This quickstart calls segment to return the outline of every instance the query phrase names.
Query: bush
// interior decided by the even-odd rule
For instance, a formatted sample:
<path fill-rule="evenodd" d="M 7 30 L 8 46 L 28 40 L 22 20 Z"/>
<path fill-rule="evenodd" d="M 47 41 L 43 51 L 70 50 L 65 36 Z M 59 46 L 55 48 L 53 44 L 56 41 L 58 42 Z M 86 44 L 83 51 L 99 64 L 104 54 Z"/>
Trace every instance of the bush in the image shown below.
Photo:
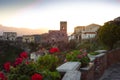
<path fill-rule="evenodd" d="M 55 70 L 57 66 L 58 58 L 56 56 L 50 55 L 46 55 L 42 57 L 41 56 L 37 62 L 29 61 L 26 59 L 28 58 L 26 54 L 28 53 L 23 52 L 22 54 L 21 52 L 19 59 L 18 57 L 13 65 L 9 64 L 8 63 L 8 62 L 4 64 L 4 69 L 6 70 L 2 70 L 6 72 L 5 73 L 6 77 L 5 75 L 4 78 L 8 78 L 8 80 L 37 80 L 35 79 L 42 80 L 58 80 L 60 79 L 60 75 L 59 72 L 58 72 Z M 3 74 L 2 72 L 1 74 Z M 0 77 L 2 77 L 1 75 Z"/>
<path fill-rule="evenodd" d="M 37 62 L 37 63 L 40 67 L 40 69 L 41 67 L 40 72 L 42 71 L 45 79 L 48 80 L 59 80 L 60 76 L 60 75 L 56 70 L 56 68 L 58 65 L 59 60 L 57 56 L 51 55 L 47 55 L 39 57 L 38 61 Z M 42 70 L 41 71 L 41 69 L 42 69 Z"/>
<path fill-rule="evenodd" d="M 49 69 L 51 71 L 57 70 L 56 69 L 57 65 L 58 67 L 58 62 L 59 60 L 57 56 L 51 55 L 47 55 L 39 57 L 39 58 L 37 62 L 42 68 Z"/>
<path fill-rule="evenodd" d="M 89 57 L 88 57 L 86 52 L 81 51 L 77 50 L 73 50 L 75 51 L 71 51 L 70 53 L 67 53 L 66 57 L 67 61 L 77 61 L 81 62 L 81 67 L 87 66 L 88 65 L 90 61 Z"/>

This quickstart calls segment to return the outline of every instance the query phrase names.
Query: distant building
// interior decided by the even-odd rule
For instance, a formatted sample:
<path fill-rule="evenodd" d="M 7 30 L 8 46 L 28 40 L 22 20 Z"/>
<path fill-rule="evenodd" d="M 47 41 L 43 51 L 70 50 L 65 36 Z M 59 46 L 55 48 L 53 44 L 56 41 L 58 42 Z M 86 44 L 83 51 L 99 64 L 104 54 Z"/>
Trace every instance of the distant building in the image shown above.
<path fill-rule="evenodd" d="M 61 21 L 60 24 L 60 31 L 61 31 L 67 34 L 67 22 L 65 21 Z"/>
<path fill-rule="evenodd" d="M 85 26 L 78 26 L 74 28 L 74 33 L 82 33 L 80 32 L 85 31 Z"/>
<path fill-rule="evenodd" d="M 60 24 L 60 30 L 49 30 L 50 41 L 53 41 L 50 43 L 57 43 L 61 42 L 66 43 L 68 42 L 67 29 L 67 22 L 65 21 L 61 21 Z"/>
<path fill-rule="evenodd" d="M 72 35 L 72 40 L 74 38 L 75 40 L 80 42 L 82 40 L 86 39 L 95 38 L 96 35 L 98 30 L 100 27 L 100 25 L 96 24 L 91 24 L 87 26 L 78 26 L 74 28 L 74 33 Z M 75 37 L 73 37 L 73 36 L 74 36 Z"/>
<path fill-rule="evenodd" d="M 96 24 L 91 24 L 85 27 L 85 31 L 92 32 L 97 32 L 97 31 L 100 27 L 100 25 Z"/>
<path fill-rule="evenodd" d="M 16 40 L 17 34 L 16 32 L 3 32 L 3 40 L 15 41 Z"/>
<path fill-rule="evenodd" d="M 34 36 L 34 42 L 37 43 L 41 43 L 41 35 L 37 34 L 31 36 Z"/>
<path fill-rule="evenodd" d="M 75 38 L 74 34 L 70 34 L 72 35 L 68 36 L 68 39 L 69 41 L 75 39 Z"/>
<path fill-rule="evenodd" d="M 61 21 L 60 24 L 60 30 L 49 30 L 49 32 L 44 34 L 42 34 L 42 43 L 55 44 L 56 44 L 60 42 L 61 42 L 65 43 L 63 42 L 67 43 L 68 42 L 67 29 L 67 22 L 63 21 Z"/>
<path fill-rule="evenodd" d="M 95 32 L 93 32 L 83 31 L 81 35 L 81 39 L 86 39 L 95 38 L 95 37 L 97 33 Z"/>
<path fill-rule="evenodd" d="M 34 42 L 34 37 L 31 35 L 23 35 L 22 41 L 25 43 L 29 43 Z"/>
<path fill-rule="evenodd" d="M 40 39 L 41 35 L 23 35 L 22 42 L 29 43 L 33 42 L 34 43 L 40 43 L 41 37 Z"/>
<path fill-rule="evenodd" d="M 84 39 L 88 39 L 95 38 L 96 35 L 98 30 L 100 27 L 100 25 L 96 24 L 91 24 L 85 27 L 85 31 L 82 31 L 81 37 L 82 41 Z"/>
<path fill-rule="evenodd" d="M 20 36 L 16 38 L 16 42 L 21 43 L 23 38 L 22 35 L 20 38 Z"/>
<path fill-rule="evenodd" d="M 57 30 L 49 30 L 49 37 L 50 35 L 49 41 L 50 43 L 54 43 L 63 42 L 67 43 L 68 41 L 68 40 L 66 32 Z"/>
<path fill-rule="evenodd" d="M 43 33 L 45 34 L 41 34 L 41 43 L 49 43 L 49 36 L 50 38 L 49 33 Z"/>
<path fill-rule="evenodd" d="M 73 38 L 77 41 L 80 41 L 81 39 L 82 30 L 83 31 L 85 31 L 85 26 L 78 26 L 74 28 L 74 33 L 71 35 L 75 37 Z"/>

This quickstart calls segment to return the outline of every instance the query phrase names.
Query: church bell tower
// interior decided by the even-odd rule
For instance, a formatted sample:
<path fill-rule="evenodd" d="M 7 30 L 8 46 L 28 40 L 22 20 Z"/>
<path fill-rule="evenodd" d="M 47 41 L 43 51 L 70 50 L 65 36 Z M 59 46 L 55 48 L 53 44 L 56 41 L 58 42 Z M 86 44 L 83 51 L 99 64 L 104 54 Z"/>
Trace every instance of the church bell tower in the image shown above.
<path fill-rule="evenodd" d="M 67 22 L 65 21 L 61 21 L 60 24 L 60 31 L 65 31 L 67 34 Z"/>

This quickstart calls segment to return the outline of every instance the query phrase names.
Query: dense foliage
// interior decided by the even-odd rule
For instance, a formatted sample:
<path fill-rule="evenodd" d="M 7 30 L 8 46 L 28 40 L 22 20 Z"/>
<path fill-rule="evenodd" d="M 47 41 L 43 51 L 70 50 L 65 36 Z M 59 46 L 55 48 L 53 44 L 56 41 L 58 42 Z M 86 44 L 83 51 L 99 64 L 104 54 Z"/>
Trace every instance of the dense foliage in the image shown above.
<path fill-rule="evenodd" d="M 98 33 L 98 37 L 100 41 L 104 44 L 110 49 L 112 49 L 117 42 L 120 41 L 120 21 L 108 21 L 110 22 L 106 22 L 99 30 Z"/>
<path fill-rule="evenodd" d="M 13 62 L 14 60 L 19 54 L 20 53 L 24 50 L 22 49 L 18 46 L 13 45 L 16 43 L 12 43 L 11 41 L 11 43 L 8 41 L 0 41 L 0 56 L 1 54 L 0 59 L 0 63 L 1 65 L 7 61 L 9 61 Z"/>
<path fill-rule="evenodd" d="M 3 80 L 59 80 L 60 78 L 60 74 L 55 70 L 57 66 L 58 58 L 55 56 L 51 55 L 47 55 L 39 57 L 38 61 L 36 62 L 31 61 L 29 60 L 28 62 L 28 53 L 24 52 L 22 52 L 19 56 L 14 62 L 14 63 L 11 64 L 11 62 L 6 62 L 4 65 L 4 70 L 0 71 L 0 80 L 2 79 Z"/>

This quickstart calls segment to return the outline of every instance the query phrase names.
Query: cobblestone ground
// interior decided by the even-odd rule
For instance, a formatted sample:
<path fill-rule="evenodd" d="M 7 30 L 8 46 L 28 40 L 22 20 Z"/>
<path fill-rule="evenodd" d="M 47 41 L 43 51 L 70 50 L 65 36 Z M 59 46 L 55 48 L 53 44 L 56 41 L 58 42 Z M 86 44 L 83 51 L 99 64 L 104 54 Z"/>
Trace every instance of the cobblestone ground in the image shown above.
<path fill-rule="evenodd" d="M 118 63 L 111 66 L 111 67 L 107 69 L 103 75 L 99 80 L 120 80 L 120 63 Z"/>

